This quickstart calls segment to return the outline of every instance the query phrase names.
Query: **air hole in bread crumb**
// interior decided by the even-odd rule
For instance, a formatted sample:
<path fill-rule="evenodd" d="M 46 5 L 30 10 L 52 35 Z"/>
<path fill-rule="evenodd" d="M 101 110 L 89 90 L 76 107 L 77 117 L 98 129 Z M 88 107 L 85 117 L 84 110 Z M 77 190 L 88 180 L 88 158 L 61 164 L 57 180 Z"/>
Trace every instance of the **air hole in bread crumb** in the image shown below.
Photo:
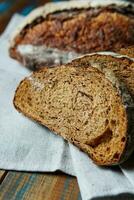
<path fill-rule="evenodd" d="M 107 115 L 111 109 L 109 106 L 106 111 Z"/>
<path fill-rule="evenodd" d="M 124 142 L 125 142 L 126 138 L 124 137 L 122 137 L 121 141 Z"/>
<path fill-rule="evenodd" d="M 84 124 L 85 125 L 89 124 L 88 123 L 88 120 L 86 120 Z"/>
<path fill-rule="evenodd" d="M 31 101 L 30 103 L 29 101 L 28 104 L 31 108 L 32 104 Z"/>
<path fill-rule="evenodd" d="M 110 147 L 107 147 L 106 151 L 110 151 Z"/>
<path fill-rule="evenodd" d="M 109 142 L 112 138 L 113 133 L 111 129 L 109 128 L 111 127 L 107 127 L 107 129 L 103 132 L 104 133 L 96 138 L 91 139 L 91 140 L 87 142 L 85 143 L 89 145 L 93 148 L 94 148 L 103 143 L 105 143 Z"/>
<path fill-rule="evenodd" d="M 113 157 L 115 159 L 119 159 L 120 154 L 117 152 L 116 152 Z"/>
<path fill-rule="evenodd" d="M 107 126 L 109 122 L 108 118 L 107 120 L 106 118 L 105 125 Z"/>
<path fill-rule="evenodd" d="M 111 120 L 111 125 L 114 126 L 116 125 L 116 120 Z"/>

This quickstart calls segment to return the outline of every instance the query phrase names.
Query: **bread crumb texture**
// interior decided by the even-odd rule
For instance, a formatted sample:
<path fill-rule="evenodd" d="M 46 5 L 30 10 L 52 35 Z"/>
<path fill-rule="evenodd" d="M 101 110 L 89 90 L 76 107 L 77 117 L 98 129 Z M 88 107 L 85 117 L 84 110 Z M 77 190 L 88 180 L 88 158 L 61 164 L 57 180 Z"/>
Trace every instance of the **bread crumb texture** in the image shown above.
<path fill-rule="evenodd" d="M 100 72 L 96 69 L 91 67 L 75 67 L 69 65 L 53 68 L 45 68 L 37 72 L 35 72 L 29 77 L 22 81 L 16 91 L 14 99 L 14 105 L 20 112 L 46 126 L 51 130 L 77 146 L 86 153 L 99 165 L 110 165 L 118 163 L 125 149 L 127 138 L 127 130 L 128 128 L 126 111 L 119 94 L 116 89 L 109 80 L 105 78 L 104 74 Z"/>

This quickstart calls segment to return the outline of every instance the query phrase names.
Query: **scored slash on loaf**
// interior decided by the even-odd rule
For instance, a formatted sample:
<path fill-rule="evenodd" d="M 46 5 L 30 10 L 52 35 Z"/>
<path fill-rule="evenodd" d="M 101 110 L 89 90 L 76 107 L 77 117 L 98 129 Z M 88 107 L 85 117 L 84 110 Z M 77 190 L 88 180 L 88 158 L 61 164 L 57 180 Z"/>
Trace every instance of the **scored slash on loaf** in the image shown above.
<path fill-rule="evenodd" d="M 134 138 L 134 105 L 131 96 L 128 92 L 127 88 L 131 83 L 125 84 L 125 77 L 123 80 L 123 74 L 120 74 L 119 61 L 115 67 L 117 72 L 115 75 L 114 71 L 110 70 L 111 67 L 103 69 L 103 74 L 100 66 L 99 70 L 92 66 L 96 57 L 85 56 L 87 57 L 80 58 L 68 64 L 52 68 L 44 68 L 34 73 L 29 77 L 25 78 L 19 85 L 16 91 L 14 99 L 14 104 L 17 110 L 21 112 L 28 117 L 47 127 L 54 132 L 75 145 L 90 156 L 95 163 L 99 165 L 111 165 L 118 164 L 126 160 L 133 150 Z M 103 56 L 98 56 L 99 63 L 106 61 L 108 66 L 108 59 L 112 62 L 121 58 L 113 58 L 111 57 L 103 59 Z M 132 66 L 126 58 L 122 62 L 128 62 L 128 68 Z M 130 91 L 133 91 L 130 86 Z"/>

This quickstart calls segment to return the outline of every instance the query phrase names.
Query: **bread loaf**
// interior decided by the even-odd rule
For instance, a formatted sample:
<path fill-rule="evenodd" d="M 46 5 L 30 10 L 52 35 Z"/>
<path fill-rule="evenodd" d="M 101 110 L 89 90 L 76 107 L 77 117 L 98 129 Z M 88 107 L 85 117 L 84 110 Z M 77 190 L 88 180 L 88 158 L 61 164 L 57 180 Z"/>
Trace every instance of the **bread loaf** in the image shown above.
<path fill-rule="evenodd" d="M 19 85 L 16 91 L 14 99 L 14 104 L 17 110 L 32 119 L 47 127 L 54 132 L 75 145 L 90 156 L 97 165 L 111 165 L 118 164 L 126 160 L 133 150 L 134 134 L 134 109 L 133 101 L 123 83 L 122 83 L 116 78 L 111 70 L 105 70 L 105 75 L 97 69 L 85 64 L 80 65 L 76 68 L 76 61 L 71 63 L 53 68 L 44 68 L 24 79 Z M 77 63 L 81 63 L 79 59 Z"/>
<path fill-rule="evenodd" d="M 33 11 L 24 21 L 22 25 L 19 26 L 13 35 L 11 40 L 10 51 L 10 56 L 18 60 L 29 67 L 34 69 L 42 66 L 46 64 L 51 65 L 65 63 L 71 60 L 79 55 L 92 52 L 108 50 L 115 51 L 123 47 L 134 44 L 134 4 L 118 0 L 91 0 L 87 1 L 75 1 L 54 3 L 50 3 Z"/>

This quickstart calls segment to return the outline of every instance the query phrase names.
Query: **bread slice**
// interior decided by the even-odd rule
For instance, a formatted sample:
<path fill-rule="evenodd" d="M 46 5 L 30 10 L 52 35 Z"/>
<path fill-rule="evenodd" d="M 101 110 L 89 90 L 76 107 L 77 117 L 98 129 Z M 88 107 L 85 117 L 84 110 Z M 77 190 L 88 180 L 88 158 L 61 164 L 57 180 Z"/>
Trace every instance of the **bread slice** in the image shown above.
<path fill-rule="evenodd" d="M 76 58 L 78 54 L 82 54 L 99 51 L 108 51 L 106 50 L 115 51 L 122 47 L 126 47 L 134 44 L 134 4 L 118 0 L 91 0 L 85 1 L 81 0 L 78 4 L 77 1 L 66 1 L 57 3 L 50 3 L 34 10 L 15 31 L 11 40 L 10 50 L 10 56 L 18 60 L 28 67 L 35 69 L 47 65 L 54 65 L 69 62 L 72 58 Z"/>
<path fill-rule="evenodd" d="M 134 59 L 134 45 L 130 46 L 129 46 L 125 48 L 122 48 L 118 51 L 117 52 L 123 55 L 125 55 L 129 57 Z"/>
<path fill-rule="evenodd" d="M 125 84 L 128 90 L 134 98 L 134 60 L 133 60 L 122 55 L 116 54 L 112 52 L 100 52 L 96 53 L 95 53 L 83 56 L 78 59 L 77 59 L 73 61 L 76 67 L 87 65 L 85 66 L 91 66 L 97 68 L 103 72 L 105 73 L 105 70 L 112 70 L 116 76 L 117 77 Z"/>
<path fill-rule="evenodd" d="M 109 165 L 118 164 L 124 161 L 132 151 L 133 147 L 132 143 L 134 142 L 134 121 L 133 112 L 130 111 L 130 107 L 132 108 L 133 101 L 123 85 L 115 78 L 111 71 L 107 71 L 105 75 L 98 70 L 92 67 L 87 67 L 84 65 L 78 68 L 73 62 L 70 64 L 52 68 L 45 68 L 37 72 L 35 72 L 30 76 L 24 79 L 17 88 L 14 99 L 14 104 L 17 110 L 21 112 L 28 117 L 47 127 L 55 133 L 61 136 L 68 141 L 72 143 L 88 154 L 97 165 Z"/>

